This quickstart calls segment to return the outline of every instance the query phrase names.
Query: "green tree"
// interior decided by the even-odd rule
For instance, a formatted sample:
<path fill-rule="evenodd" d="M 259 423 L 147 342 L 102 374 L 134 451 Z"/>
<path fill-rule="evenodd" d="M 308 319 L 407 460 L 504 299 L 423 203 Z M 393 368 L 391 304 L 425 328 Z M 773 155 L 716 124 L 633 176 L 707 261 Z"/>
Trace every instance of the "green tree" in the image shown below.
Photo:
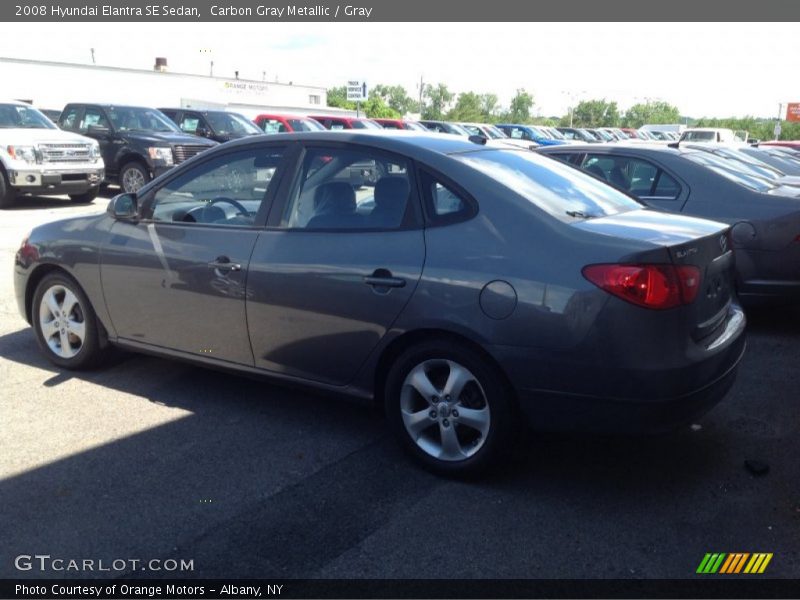
<path fill-rule="evenodd" d="M 446 118 L 451 121 L 474 122 L 482 122 L 483 116 L 481 96 L 473 92 L 464 92 L 459 94 L 455 106 L 447 113 Z"/>
<path fill-rule="evenodd" d="M 499 109 L 499 104 L 497 95 L 490 93 L 485 93 L 480 96 L 482 119 L 483 122 L 492 122 L 497 120 Z"/>
<path fill-rule="evenodd" d="M 454 95 L 443 82 L 436 85 L 425 85 L 424 97 L 427 101 L 422 112 L 423 118 L 427 119 L 438 120 L 442 119 L 446 110 L 448 105 L 452 102 Z"/>
<path fill-rule="evenodd" d="M 534 104 L 534 97 L 523 89 L 518 89 L 515 96 L 512 98 L 509 111 L 505 114 L 505 119 L 512 123 L 528 123 L 531 119 L 531 110 Z"/>
<path fill-rule="evenodd" d="M 603 99 L 581 101 L 573 110 L 573 126 L 578 127 L 615 127 L 619 125 L 620 119 L 620 115 L 616 102 Z"/>
<path fill-rule="evenodd" d="M 382 97 L 376 93 L 370 93 L 369 99 L 361 104 L 361 108 L 366 116 L 370 118 L 394 118 L 396 119 L 402 117 L 402 113 L 387 105 Z"/>
<path fill-rule="evenodd" d="M 391 85 L 377 84 L 370 93 L 370 97 L 375 94 L 381 98 L 386 105 L 401 115 L 419 112 L 419 107 L 418 102 L 409 96 L 405 88 L 400 85 Z"/>
<path fill-rule="evenodd" d="M 355 102 L 349 101 L 347 99 L 347 94 L 346 85 L 327 89 L 327 106 L 355 110 L 356 106 Z"/>
<path fill-rule="evenodd" d="M 645 124 L 673 124 L 680 123 L 680 112 L 677 107 L 663 101 L 648 101 L 645 103 L 639 103 L 632 106 L 626 111 L 622 121 L 624 126 L 629 127 L 638 128 Z"/>

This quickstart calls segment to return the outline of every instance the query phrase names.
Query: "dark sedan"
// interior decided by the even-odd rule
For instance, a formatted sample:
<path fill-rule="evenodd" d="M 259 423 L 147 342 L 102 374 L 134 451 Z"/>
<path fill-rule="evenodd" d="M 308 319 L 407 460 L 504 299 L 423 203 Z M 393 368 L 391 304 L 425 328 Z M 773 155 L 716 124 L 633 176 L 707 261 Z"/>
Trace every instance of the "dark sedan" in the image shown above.
<path fill-rule="evenodd" d="M 726 222 L 732 226 L 732 241 L 737 253 L 737 286 L 742 299 L 752 304 L 800 298 L 800 188 L 793 184 L 798 179 L 790 177 L 770 178 L 764 175 L 766 164 L 755 170 L 742 162 L 720 156 L 708 149 L 698 149 L 682 144 L 678 147 L 618 144 L 611 146 L 573 146 L 565 149 L 555 148 L 541 149 L 537 151 L 571 164 L 656 208 Z"/>
<path fill-rule="evenodd" d="M 134 193 L 112 198 L 106 214 L 59 221 L 36 228 L 24 241 L 15 259 L 15 288 L 21 312 L 32 325 L 41 350 L 57 366 L 76 369 L 98 363 L 110 345 L 354 395 L 381 403 L 401 444 L 421 463 L 440 473 L 479 471 L 504 456 L 522 412 L 539 428 L 643 431 L 669 429 L 710 409 L 731 387 L 744 347 L 744 317 L 733 292 L 733 261 L 727 225 L 647 210 L 631 198 L 574 169 L 527 151 L 489 148 L 458 137 L 411 132 L 326 132 L 267 136 L 231 142 L 192 159 Z M 375 163 L 377 180 L 355 190 L 348 180 L 351 164 Z"/>

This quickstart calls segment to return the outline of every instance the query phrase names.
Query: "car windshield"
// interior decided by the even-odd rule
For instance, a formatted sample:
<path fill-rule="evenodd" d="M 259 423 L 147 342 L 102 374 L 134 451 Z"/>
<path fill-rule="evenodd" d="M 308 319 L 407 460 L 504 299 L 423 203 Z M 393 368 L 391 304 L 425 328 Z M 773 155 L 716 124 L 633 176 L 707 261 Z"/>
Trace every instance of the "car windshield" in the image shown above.
<path fill-rule="evenodd" d="M 355 119 L 351 121 L 353 129 L 383 129 L 380 125 L 370 120 L 365 119 L 361 120 Z"/>
<path fill-rule="evenodd" d="M 681 141 L 702 141 L 700 142 L 716 141 L 716 132 L 712 131 L 688 131 L 683 134 Z"/>
<path fill-rule="evenodd" d="M 768 192 L 776 187 L 774 183 L 766 178 L 749 174 L 732 166 L 731 162 L 708 153 L 698 151 L 684 154 L 685 158 L 699 164 L 712 171 L 738 184 L 758 192 Z"/>
<path fill-rule="evenodd" d="M 0 104 L 0 128 L 6 128 L 55 129 L 57 128 L 47 117 L 37 110 L 29 106 L 10 104 Z"/>
<path fill-rule="evenodd" d="M 732 169 L 743 172 L 744 174 L 771 180 L 776 180 L 785 175 L 778 170 L 756 159 L 747 157 L 729 149 L 714 147 L 714 150 L 706 150 L 698 147 L 698 149 L 707 153 L 711 159 L 718 161 L 719 166 Z"/>
<path fill-rule="evenodd" d="M 550 135 L 553 139 L 565 140 L 566 139 L 564 135 L 559 131 L 555 128 L 551 127 L 549 127 L 545 129 Z"/>
<path fill-rule="evenodd" d="M 466 124 L 462 124 L 462 127 L 468 131 L 470 135 L 477 135 L 482 137 L 486 137 L 479 127 L 475 125 Z"/>
<path fill-rule="evenodd" d="M 182 131 L 167 117 L 155 109 L 134 107 L 109 107 L 108 113 L 115 128 L 120 131 L 133 130 L 182 133 Z"/>
<path fill-rule="evenodd" d="M 406 128 L 410 130 L 421 131 L 429 131 L 425 126 L 419 123 L 411 121 L 406 121 L 405 124 Z"/>
<path fill-rule="evenodd" d="M 301 119 L 287 119 L 287 121 L 290 125 L 294 131 L 325 131 L 324 126 L 312 119 Z"/>
<path fill-rule="evenodd" d="M 457 160 L 483 173 L 519 194 L 538 207 L 556 218 L 566 222 L 582 219 L 608 216 L 643 208 L 640 204 L 630 197 L 588 175 L 560 162 L 530 152 L 509 150 L 485 150 L 452 155 Z"/>
<path fill-rule="evenodd" d="M 243 135 L 258 134 L 262 132 L 255 124 L 249 121 L 244 117 L 237 114 L 224 112 L 208 112 L 206 116 L 210 125 L 218 135 L 227 135 L 231 134 L 238 135 Z"/>
<path fill-rule="evenodd" d="M 494 125 L 484 125 L 484 131 L 488 134 L 491 139 L 508 139 L 508 136 L 502 131 Z"/>

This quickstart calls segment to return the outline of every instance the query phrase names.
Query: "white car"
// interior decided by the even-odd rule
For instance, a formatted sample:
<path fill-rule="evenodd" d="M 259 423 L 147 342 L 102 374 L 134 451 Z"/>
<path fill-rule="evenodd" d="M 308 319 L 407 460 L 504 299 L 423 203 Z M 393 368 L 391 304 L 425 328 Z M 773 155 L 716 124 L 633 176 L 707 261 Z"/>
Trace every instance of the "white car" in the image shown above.
<path fill-rule="evenodd" d="M 28 195 L 68 195 L 73 202 L 88 203 L 96 198 L 100 184 L 104 178 L 104 164 L 97 141 L 77 134 L 62 131 L 41 112 L 27 104 L 16 101 L 0 101 L 0 209 L 12 206 L 18 197 Z"/>

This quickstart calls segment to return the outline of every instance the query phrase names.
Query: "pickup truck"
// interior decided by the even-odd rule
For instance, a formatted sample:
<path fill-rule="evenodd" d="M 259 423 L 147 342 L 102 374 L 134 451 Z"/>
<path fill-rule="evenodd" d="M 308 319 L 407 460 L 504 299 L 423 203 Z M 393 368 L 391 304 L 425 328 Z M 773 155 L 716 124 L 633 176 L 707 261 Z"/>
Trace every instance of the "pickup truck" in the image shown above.
<path fill-rule="evenodd" d="M 62 130 L 80 133 L 98 141 L 106 169 L 106 182 L 120 185 L 125 193 L 135 192 L 152 179 L 200 152 L 217 145 L 217 142 L 185 133 L 165 115 L 155 108 L 104 104 L 86 104 L 72 103 L 66 105 L 59 118 L 59 125 Z"/>
<path fill-rule="evenodd" d="M 718 128 L 690 128 L 684 130 L 681 134 L 678 142 L 693 142 L 723 144 L 734 144 L 738 143 L 743 144 L 748 142 L 748 133 L 744 131 L 733 131 L 732 129 Z"/>
<path fill-rule="evenodd" d="M 95 199 L 104 176 L 104 166 L 98 143 L 92 139 L 60 130 L 41 112 L 27 104 L 15 101 L 0 101 L 0 208 L 11 207 L 21 196 L 40 195 L 68 195 L 74 203 L 88 203 Z"/>

